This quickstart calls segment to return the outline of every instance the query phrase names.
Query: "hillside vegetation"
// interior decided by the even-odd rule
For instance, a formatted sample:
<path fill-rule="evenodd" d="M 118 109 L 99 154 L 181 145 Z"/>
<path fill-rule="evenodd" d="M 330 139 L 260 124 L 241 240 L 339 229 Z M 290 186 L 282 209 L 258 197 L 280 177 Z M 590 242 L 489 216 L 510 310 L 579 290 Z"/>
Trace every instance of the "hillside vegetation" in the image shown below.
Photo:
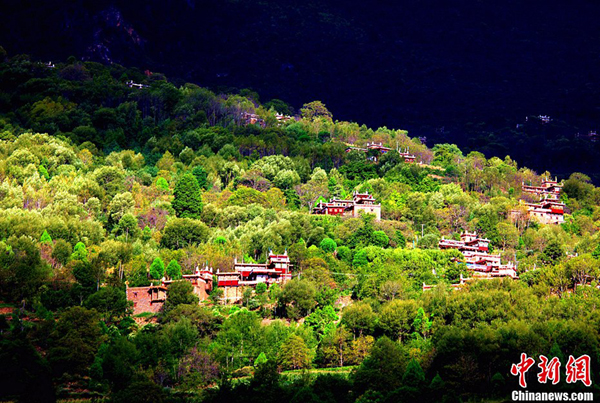
<path fill-rule="evenodd" d="M 0 310 L 0 398 L 39 402 L 72 397 L 98 397 L 117 402 L 252 401 L 354 402 L 447 401 L 504 398 L 519 385 L 509 371 L 521 354 L 561 358 L 588 354 L 598 369 L 600 348 L 598 305 L 600 192 L 584 174 L 572 173 L 560 195 L 567 208 L 564 225 L 543 225 L 523 215 L 512 221 L 509 211 L 522 208 L 522 182 L 538 184 L 552 173 L 538 175 L 509 158 L 489 158 L 475 151 L 465 155 L 455 145 L 443 144 L 428 148 L 402 130 L 368 128 L 355 123 L 335 120 L 321 101 L 306 103 L 291 120 L 278 120 L 277 113 L 294 116 L 293 108 L 278 99 L 261 103 L 258 94 L 245 89 L 235 94 L 218 94 L 192 84 L 174 85 L 161 74 L 71 60 L 49 67 L 20 54 L 0 63 Z M 282 287 L 246 289 L 240 305 L 221 305 L 219 287 L 201 304 L 184 281 L 169 287 L 167 303 L 159 314 L 132 317 L 124 287 L 149 285 L 165 276 L 175 280 L 207 264 L 216 270 L 231 271 L 235 258 L 264 263 L 268 251 L 290 254 L 294 278 Z M 454 291 L 450 286 L 469 274 L 459 251 L 437 249 L 441 237 L 457 239 L 463 231 L 474 231 L 490 240 L 492 248 L 506 261 L 518 263 L 519 280 L 475 280 Z M 332 197 L 349 198 L 355 191 L 371 193 L 382 206 L 381 222 L 371 216 L 343 217 L 311 215 L 315 203 Z M 408 164 L 395 150 L 381 156 L 376 164 L 367 158 L 373 154 L 345 150 L 349 144 L 360 146 L 372 141 L 411 151 L 420 163 Z M 354 368 L 284 376 L 280 371 L 350 366 Z M 583 385 L 561 383 L 560 390 L 583 390 Z M 247 124 L 245 114 L 256 114 L 262 124 Z M 559 387 L 536 384 L 532 378 L 529 389 Z M 423 283 L 437 287 L 422 292 Z"/>

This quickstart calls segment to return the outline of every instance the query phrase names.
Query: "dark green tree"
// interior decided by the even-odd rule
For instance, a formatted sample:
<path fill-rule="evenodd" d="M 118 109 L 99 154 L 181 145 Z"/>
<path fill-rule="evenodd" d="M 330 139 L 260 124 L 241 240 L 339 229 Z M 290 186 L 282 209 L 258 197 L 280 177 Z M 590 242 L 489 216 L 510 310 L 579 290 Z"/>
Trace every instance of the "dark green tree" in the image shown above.
<path fill-rule="evenodd" d="M 561 243 L 554 239 L 552 239 L 546 246 L 540 256 L 540 259 L 546 264 L 555 264 L 564 257 L 564 251 Z"/>
<path fill-rule="evenodd" d="M 165 311 L 168 311 L 182 304 L 198 304 L 199 299 L 194 293 L 194 286 L 189 282 L 185 280 L 181 280 L 173 282 L 169 286 L 167 292 L 167 300 L 165 304 Z"/>
<path fill-rule="evenodd" d="M 186 218 L 172 218 L 167 223 L 163 231 L 161 241 L 162 246 L 172 249 L 177 249 L 204 242 L 208 239 L 209 231 L 208 227 L 202 221 Z"/>
<path fill-rule="evenodd" d="M 173 193 L 174 195 L 172 206 L 176 213 L 177 217 L 184 218 L 192 218 L 199 219 L 202 211 L 202 199 L 200 187 L 195 176 L 191 173 L 185 173 L 179 180 L 175 186 Z"/>
<path fill-rule="evenodd" d="M 406 386 L 413 387 L 419 389 L 423 387 L 425 382 L 425 374 L 423 370 L 418 361 L 413 358 L 409 362 L 405 371 L 402 377 L 402 383 Z"/>
<path fill-rule="evenodd" d="M 89 309 L 94 309 L 100 313 L 102 317 L 102 319 L 108 322 L 114 322 L 124 317 L 130 311 L 130 304 L 127 298 L 124 290 L 114 287 L 106 286 L 108 287 L 103 287 L 98 291 L 88 297 L 84 303 L 84 306 Z"/>
<path fill-rule="evenodd" d="M 58 239 L 55 244 L 53 250 L 52 254 L 52 258 L 62 265 L 66 265 L 72 254 L 72 248 L 71 244 L 66 241 L 62 239 Z"/>
<path fill-rule="evenodd" d="M 24 236 L 17 238 L 13 236 L 5 243 L 0 241 L 0 284 L 0 293 L 9 300 L 23 302 L 33 297 L 50 274 L 49 266 L 41 259 L 40 252 L 36 243 L 28 237 Z"/>
<path fill-rule="evenodd" d="M 355 371 L 353 374 L 354 386 L 359 395 L 370 389 L 384 393 L 389 392 L 401 386 L 401 376 L 398 374 L 404 374 L 407 364 L 407 355 L 400 345 L 383 336 L 377 340 L 372 349 L 371 353 Z"/>
<path fill-rule="evenodd" d="M 284 307 L 288 317 L 292 319 L 298 319 L 308 314 L 315 306 L 316 288 L 311 281 L 302 279 L 301 280 L 293 279 L 286 284 L 279 298 L 279 305 Z"/>
<path fill-rule="evenodd" d="M 99 347 L 103 340 L 100 324 L 100 316 L 97 311 L 88 309 L 81 307 L 71 307 L 61 314 L 58 320 L 54 331 L 51 336 L 52 340 L 52 346 L 49 352 L 49 360 L 53 367 L 55 374 L 60 375 L 66 372 L 70 374 L 79 374 L 83 375 L 87 373 Z"/>

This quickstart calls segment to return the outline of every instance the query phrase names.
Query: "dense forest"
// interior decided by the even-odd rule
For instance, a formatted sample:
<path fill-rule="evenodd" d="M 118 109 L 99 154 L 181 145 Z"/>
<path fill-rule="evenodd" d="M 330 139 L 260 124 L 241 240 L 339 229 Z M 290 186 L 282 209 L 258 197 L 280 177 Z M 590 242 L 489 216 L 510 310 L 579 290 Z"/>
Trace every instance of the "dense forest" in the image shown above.
<path fill-rule="evenodd" d="M 565 179 L 560 197 L 566 208 L 562 225 L 542 224 L 524 213 L 516 215 L 532 197 L 522 191 L 522 184 L 540 184 L 551 172 L 536 173 L 510 158 L 486 157 L 478 152 L 463 153 L 455 144 L 439 144 L 429 148 L 403 130 L 369 127 L 335 119 L 321 101 L 306 102 L 298 111 L 278 98 L 263 102 L 256 92 L 217 93 L 190 83 L 173 84 L 163 74 L 72 59 L 51 65 L 22 55 L 8 57 L 0 47 L 0 363 L 0 400 L 36 402 L 76 399 L 122 402 L 301 402 L 502 401 L 520 386 L 509 370 L 521 355 L 558 357 L 565 365 L 569 356 L 590 355 L 593 386 L 585 388 L 582 383 L 538 384 L 533 371 L 528 372 L 529 390 L 595 391 L 600 354 L 600 320 L 596 310 L 600 300 L 600 192 L 582 172 Z M 244 289 L 240 303 L 225 305 L 219 287 L 214 287 L 208 299 L 200 302 L 186 280 L 171 282 L 162 311 L 134 315 L 125 288 L 153 284 L 165 277 L 175 281 L 205 265 L 227 273 L 236 259 L 264 263 L 268 252 L 288 253 L 293 264 L 293 279 L 285 284 Z M 438 249 L 440 238 L 458 239 L 463 231 L 473 231 L 490 240 L 490 247 L 505 261 L 515 263 L 520 278 L 469 281 L 457 290 L 451 286 L 471 274 L 460 251 Z M 316 204 L 332 197 L 349 198 L 355 192 L 372 194 L 381 206 L 381 221 L 368 214 L 346 217 L 311 214 Z M 348 145 L 363 146 L 369 141 L 389 145 L 390 153 L 347 151 Z M 419 163 L 407 163 L 395 149 L 410 149 Z"/>
<path fill-rule="evenodd" d="M 589 132 L 600 132 L 599 48 L 600 32 L 596 16 L 600 14 L 600 3 L 587 0 L 555 1 L 452 2 L 433 0 L 378 1 L 374 2 L 323 0 L 263 0 L 257 1 L 221 0 L 180 0 L 167 2 L 156 0 L 57 0 L 45 3 L 5 0 L 0 22 L 0 42 L 10 54 L 27 53 L 39 60 L 65 60 L 72 55 L 81 60 L 138 67 L 166 73 L 179 86 L 186 82 L 198 83 L 217 92 L 239 92 L 234 89 L 253 88 L 267 99 L 278 98 L 299 107 L 308 100 L 321 99 L 338 119 L 358 121 L 372 127 L 400 127 L 410 131 L 413 137 L 426 137 L 429 147 L 437 143 L 456 143 L 464 152 L 479 151 L 489 157 L 509 155 L 520 163 L 539 172 L 550 170 L 564 180 L 573 172 L 584 172 L 600 186 L 600 172 L 596 163 L 600 156 L 599 137 L 587 138 Z M 532 117 L 548 114 L 553 120 L 541 126 Z"/>

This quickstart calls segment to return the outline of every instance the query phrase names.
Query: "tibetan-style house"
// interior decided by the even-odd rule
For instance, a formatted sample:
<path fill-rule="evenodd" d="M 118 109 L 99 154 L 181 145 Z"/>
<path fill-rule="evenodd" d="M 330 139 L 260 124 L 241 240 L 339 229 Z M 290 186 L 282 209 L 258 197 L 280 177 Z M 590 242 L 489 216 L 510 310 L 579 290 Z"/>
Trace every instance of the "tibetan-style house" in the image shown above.
<path fill-rule="evenodd" d="M 373 196 L 368 193 L 360 193 L 354 192 L 352 200 L 348 200 L 332 198 L 329 202 L 321 202 L 313 209 L 313 214 L 331 215 L 335 215 L 351 217 L 359 217 L 361 212 L 375 215 L 377 221 L 381 221 L 381 204 L 377 204 L 377 203 Z"/>
<path fill-rule="evenodd" d="M 367 142 L 366 147 L 357 147 L 351 146 L 346 149 L 346 152 L 354 151 L 358 151 L 367 152 L 371 150 L 377 150 L 382 154 L 386 154 L 394 149 L 385 146 L 381 143 L 374 143 Z M 411 163 L 416 161 L 416 156 L 411 154 L 408 148 L 404 150 L 398 148 L 397 151 L 406 163 Z M 368 158 L 376 162 L 379 158 L 372 156 Z"/>
<path fill-rule="evenodd" d="M 160 285 L 154 285 L 143 287 L 127 287 L 126 292 L 128 300 L 133 302 L 133 313 L 136 314 L 146 312 L 158 313 L 167 299 L 167 291 L 168 287 L 174 280 L 167 280 L 163 278 Z M 213 287 L 213 275 L 212 268 L 204 268 L 201 270 L 197 268 L 196 273 L 182 276 L 182 280 L 186 280 L 194 286 L 193 291 L 198 297 L 200 301 L 206 300 Z"/>
<path fill-rule="evenodd" d="M 235 261 L 234 266 L 234 270 L 230 272 L 224 272 L 216 271 L 218 285 L 223 291 L 223 300 L 230 303 L 234 303 L 238 301 L 242 298 L 243 287 L 251 287 L 255 288 L 259 283 L 264 283 L 268 286 L 275 284 L 284 284 L 291 279 L 291 266 L 289 257 L 287 251 L 282 255 L 277 255 L 269 252 L 267 263 L 248 263 Z"/>
<path fill-rule="evenodd" d="M 532 193 L 537 195 L 541 197 L 554 196 L 558 197 L 563 185 L 555 180 L 543 179 L 540 186 L 526 185 L 523 181 L 522 188 L 523 192 Z"/>
<path fill-rule="evenodd" d="M 564 223 L 564 216 L 565 204 L 559 201 L 557 198 L 549 197 L 550 198 L 543 199 L 538 203 L 524 203 L 527 209 L 527 215 L 529 219 L 534 219 L 540 223 L 545 224 L 560 224 Z M 516 209 L 510 211 L 510 217 L 514 220 L 518 218 L 522 213 Z"/>
<path fill-rule="evenodd" d="M 479 238 L 476 233 L 464 232 L 461 236 L 461 241 L 445 239 L 443 237 L 439 242 L 440 249 L 456 249 L 462 253 L 465 259 L 467 268 L 472 272 L 472 276 L 478 278 L 510 277 L 514 279 L 518 278 L 515 265 L 511 262 L 503 265 L 499 254 L 489 254 L 489 240 L 484 238 Z"/>

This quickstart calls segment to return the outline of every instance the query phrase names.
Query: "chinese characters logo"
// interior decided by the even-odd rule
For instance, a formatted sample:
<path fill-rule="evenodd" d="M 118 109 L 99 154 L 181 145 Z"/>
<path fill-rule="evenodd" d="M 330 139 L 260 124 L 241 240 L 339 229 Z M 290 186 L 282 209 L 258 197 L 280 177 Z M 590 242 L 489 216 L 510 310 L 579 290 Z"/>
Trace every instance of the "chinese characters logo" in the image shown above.
<path fill-rule="evenodd" d="M 565 367 L 566 383 L 575 383 L 580 380 L 586 386 L 591 386 L 590 369 L 590 357 L 587 355 L 583 355 L 576 359 L 571 354 Z M 541 369 L 537 376 L 539 383 L 546 383 L 550 381 L 554 385 L 559 383 L 561 374 L 560 372 L 561 362 L 556 356 L 550 360 L 543 355 L 540 355 L 540 361 L 537 366 Z M 519 385 L 523 388 L 527 387 L 525 375 L 535 363 L 535 360 L 522 352 L 520 362 L 511 366 L 511 374 L 519 377 Z"/>

